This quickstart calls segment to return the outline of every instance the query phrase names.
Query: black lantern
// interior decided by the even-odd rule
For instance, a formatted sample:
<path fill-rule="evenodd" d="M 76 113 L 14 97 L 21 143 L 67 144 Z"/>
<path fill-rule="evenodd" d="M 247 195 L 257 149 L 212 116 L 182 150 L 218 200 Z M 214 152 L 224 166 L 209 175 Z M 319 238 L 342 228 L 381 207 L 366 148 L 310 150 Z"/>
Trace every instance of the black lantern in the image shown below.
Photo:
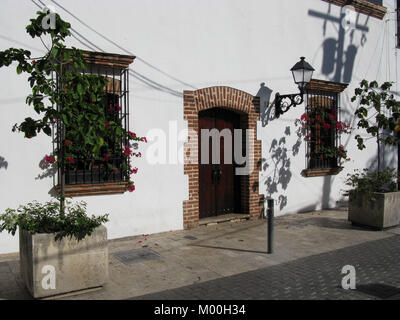
<path fill-rule="evenodd" d="M 275 99 L 275 114 L 276 118 L 288 111 L 291 107 L 302 104 L 304 100 L 303 97 L 305 89 L 307 85 L 311 80 L 313 74 L 314 68 L 310 64 L 306 62 L 304 57 L 301 57 L 299 62 L 296 63 L 291 69 L 293 76 L 294 81 L 298 86 L 300 93 L 297 94 L 281 95 L 277 92 Z"/>

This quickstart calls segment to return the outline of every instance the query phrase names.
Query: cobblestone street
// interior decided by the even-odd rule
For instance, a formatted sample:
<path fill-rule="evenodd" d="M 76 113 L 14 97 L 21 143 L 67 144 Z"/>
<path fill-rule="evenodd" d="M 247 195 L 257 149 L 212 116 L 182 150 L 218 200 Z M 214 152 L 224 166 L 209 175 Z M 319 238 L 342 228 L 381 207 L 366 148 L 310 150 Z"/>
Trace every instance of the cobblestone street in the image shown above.
<path fill-rule="evenodd" d="M 171 299 L 176 300 L 189 299 L 202 300 L 207 299 L 250 300 L 264 300 L 277 299 L 281 300 L 324 299 L 333 300 L 350 299 L 393 299 L 400 300 L 400 236 L 395 236 L 385 239 L 374 241 L 351 247 L 300 259 L 286 263 L 215 280 L 176 289 L 138 297 L 135 299 L 147 299 L 158 300 Z M 344 290 L 341 285 L 342 277 L 341 271 L 344 265 L 352 265 L 356 268 L 357 290 Z"/>

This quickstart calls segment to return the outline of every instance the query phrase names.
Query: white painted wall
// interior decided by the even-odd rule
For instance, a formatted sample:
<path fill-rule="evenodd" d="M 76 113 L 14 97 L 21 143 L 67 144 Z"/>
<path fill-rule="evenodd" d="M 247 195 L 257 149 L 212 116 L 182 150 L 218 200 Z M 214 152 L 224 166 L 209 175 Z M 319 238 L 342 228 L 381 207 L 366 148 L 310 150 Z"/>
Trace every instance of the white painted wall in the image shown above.
<path fill-rule="evenodd" d="M 338 23 L 327 22 L 324 29 L 324 20 L 311 15 L 310 10 L 326 14 L 330 5 L 320 0 L 247 0 L 148 0 L 144 1 L 120 0 L 55 0 L 77 18 L 72 16 L 50 0 L 42 0 L 53 5 L 63 18 L 71 23 L 77 38 L 86 43 L 91 42 L 88 47 L 71 37 L 68 44 L 84 49 L 126 54 L 130 52 L 138 56 L 131 69 L 150 79 L 155 87 L 161 85 L 178 93 L 189 90 L 217 85 L 231 86 L 255 95 L 259 92 L 261 83 L 272 90 L 271 102 L 277 90 L 283 94 L 297 92 L 289 70 L 300 56 L 305 56 L 316 70 L 314 78 L 332 80 L 333 74 L 322 74 L 322 42 L 328 38 L 338 38 Z M 140 170 L 135 180 L 136 192 L 122 195 L 88 197 L 80 198 L 88 202 L 90 213 L 97 214 L 110 213 L 110 221 L 107 225 L 110 238 L 182 229 L 182 201 L 187 199 L 187 177 L 183 173 L 183 164 L 149 164 L 145 156 L 134 163 Z M 49 192 L 53 184 L 51 178 L 34 180 L 42 172 L 38 165 L 43 156 L 52 150 L 50 139 L 44 136 L 30 140 L 24 139 L 21 134 L 11 132 L 12 125 L 23 120 L 29 114 L 33 114 L 24 102 L 29 90 L 25 76 L 17 76 L 14 70 L 2 68 L 0 72 L 1 93 L 0 142 L 0 155 L 9 165 L 0 169 L 0 212 L 9 207 L 13 208 L 32 200 L 45 201 L 50 199 Z M 344 177 L 355 168 L 369 166 L 375 154 L 373 141 L 367 151 L 358 152 L 353 136 L 342 141 L 348 145 L 351 161 L 340 175 L 330 178 L 303 178 L 300 174 L 305 165 L 305 144 L 301 145 L 299 154 L 291 156 L 290 151 L 296 140 L 294 120 L 305 111 L 299 106 L 277 120 L 259 125 L 259 138 L 263 140 L 263 156 L 270 166 L 260 174 L 260 192 L 270 196 L 264 181 L 273 176 L 270 147 L 272 139 L 280 139 L 289 125 L 291 133 L 285 142 L 290 158 L 290 181 L 285 191 L 280 184 L 277 192 L 271 195 L 277 199 L 281 195 L 287 197 L 287 204 L 277 214 L 294 213 L 300 210 L 335 206 L 337 201 L 342 199 L 340 193 Z M 355 30 L 352 42 L 358 48 L 351 84 L 342 97 L 342 109 L 351 112 L 355 109 L 349 102 L 355 87 L 362 78 L 397 81 L 394 1 L 383 2 L 390 9 L 384 21 L 360 15 L 359 22 L 369 28 L 364 45 L 360 44 L 362 33 Z M 168 133 L 170 120 L 176 123 L 178 130 L 185 129 L 182 98 L 153 88 L 131 77 L 131 130 L 140 135 L 148 135 L 149 130 L 156 128 Z M 29 48 L 36 57 L 43 53 L 41 41 L 33 41 L 24 29 L 37 8 L 31 0 L 3 0 L 0 16 L 0 51 L 12 46 Z M 3 232 L 0 236 L 0 253 L 18 252 L 18 239 Z M 340 17 L 340 8 L 332 4 L 330 16 Z M 344 49 L 351 43 L 350 33 L 345 34 Z M 151 144 L 142 147 L 143 155 Z M 112 40 L 114 44 L 99 35 Z"/>

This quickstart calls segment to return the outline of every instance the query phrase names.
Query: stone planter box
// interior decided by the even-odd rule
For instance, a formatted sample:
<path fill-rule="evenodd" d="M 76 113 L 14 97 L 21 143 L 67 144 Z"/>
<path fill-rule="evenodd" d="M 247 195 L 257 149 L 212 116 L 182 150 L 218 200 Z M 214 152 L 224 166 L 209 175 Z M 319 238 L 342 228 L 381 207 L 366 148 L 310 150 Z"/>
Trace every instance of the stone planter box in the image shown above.
<path fill-rule="evenodd" d="M 374 201 L 363 195 L 355 197 L 350 197 L 349 206 L 349 211 L 348 220 L 352 222 L 353 224 L 366 226 L 380 230 L 396 226 L 400 224 L 400 192 L 395 192 L 391 193 L 374 193 L 373 195 L 376 200 Z"/>
<path fill-rule="evenodd" d="M 65 237 L 60 241 L 55 241 L 54 234 L 32 234 L 25 230 L 19 230 L 20 259 L 20 269 L 22 278 L 28 290 L 34 298 L 40 298 L 69 293 L 91 288 L 99 287 L 106 283 L 108 276 L 108 257 L 107 230 L 103 225 L 95 229 L 91 235 L 79 241 L 74 238 Z"/>

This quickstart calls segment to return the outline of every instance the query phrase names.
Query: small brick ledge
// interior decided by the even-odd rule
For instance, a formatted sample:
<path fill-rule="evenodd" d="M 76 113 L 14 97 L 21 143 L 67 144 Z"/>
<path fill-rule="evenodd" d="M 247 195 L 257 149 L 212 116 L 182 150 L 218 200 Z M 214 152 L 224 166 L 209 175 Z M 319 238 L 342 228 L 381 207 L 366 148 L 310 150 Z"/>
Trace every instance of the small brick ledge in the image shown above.
<path fill-rule="evenodd" d="M 99 195 L 120 194 L 124 194 L 127 190 L 127 182 L 116 182 L 114 183 L 90 184 L 68 185 L 64 186 L 64 192 L 66 197 L 72 197 L 87 196 Z M 60 193 L 60 187 L 58 184 L 55 188 L 57 193 Z"/>
<path fill-rule="evenodd" d="M 304 177 L 317 177 L 326 176 L 337 175 L 345 168 L 341 167 L 336 167 L 338 168 L 333 168 L 313 169 L 306 169 L 301 172 L 301 175 Z"/>
<path fill-rule="evenodd" d="M 381 20 L 383 19 L 387 12 L 387 8 L 383 6 L 378 5 L 365 0 L 321 0 L 323 1 L 337 5 L 342 7 L 346 5 L 350 5 L 354 7 L 357 12 L 361 13 L 377 18 Z"/>

